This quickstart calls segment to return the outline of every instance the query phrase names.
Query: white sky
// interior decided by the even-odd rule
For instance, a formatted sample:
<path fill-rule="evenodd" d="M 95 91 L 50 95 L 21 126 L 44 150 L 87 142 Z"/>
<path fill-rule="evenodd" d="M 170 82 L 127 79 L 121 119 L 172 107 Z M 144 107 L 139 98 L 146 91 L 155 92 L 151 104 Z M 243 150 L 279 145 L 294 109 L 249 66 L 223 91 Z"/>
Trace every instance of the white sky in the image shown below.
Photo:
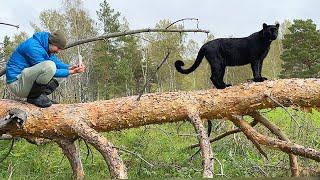
<path fill-rule="evenodd" d="M 187 17 L 198 18 L 200 21 L 199 28 L 210 30 L 216 38 L 221 37 L 240 37 L 247 36 L 254 32 L 258 31 L 262 27 L 262 23 L 272 24 L 277 21 L 281 23 L 286 19 L 290 20 L 297 19 L 312 19 L 317 25 L 319 30 L 320 22 L 320 0 L 225 0 L 107 0 L 111 7 L 117 11 L 129 21 L 131 29 L 136 29 L 152 27 L 161 19 L 168 19 L 172 21 Z M 53 0 L 0 0 L 0 21 L 20 25 L 19 31 L 12 27 L 0 25 L 0 41 L 2 42 L 5 35 L 11 36 L 20 31 L 26 31 L 30 36 L 33 32 L 29 22 L 38 23 L 38 17 L 40 12 L 47 9 L 59 9 L 61 6 L 61 1 Z M 96 13 L 102 0 L 84 0 L 84 8 L 89 12 L 92 18 L 96 19 Z M 185 24 L 186 28 L 196 28 L 195 23 L 187 22 Z M 197 34 L 197 38 L 201 38 L 205 39 L 206 35 Z"/>

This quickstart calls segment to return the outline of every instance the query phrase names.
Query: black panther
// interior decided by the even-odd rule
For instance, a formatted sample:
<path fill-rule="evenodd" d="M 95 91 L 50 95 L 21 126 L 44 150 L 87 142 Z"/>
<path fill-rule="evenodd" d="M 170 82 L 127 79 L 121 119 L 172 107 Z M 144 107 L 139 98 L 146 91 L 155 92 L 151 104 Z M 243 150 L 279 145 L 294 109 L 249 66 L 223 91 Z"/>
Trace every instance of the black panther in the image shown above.
<path fill-rule="evenodd" d="M 199 51 L 196 59 L 193 65 L 188 69 L 183 69 L 184 64 L 183 61 L 179 60 L 175 62 L 175 66 L 178 72 L 184 74 L 188 74 L 194 71 L 200 64 L 204 56 L 207 59 L 211 67 L 211 76 L 210 78 L 214 86 L 219 89 L 223 89 L 232 85 L 226 84 L 223 80 L 226 66 L 240 66 L 250 64 L 253 72 L 253 81 L 257 82 L 261 82 L 268 79 L 261 76 L 261 73 L 263 61 L 269 51 L 271 42 L 277 38 L 278 34 L 279 24 L 273 25 L 268 25 L 263 22 L 263 29 L 258 32 L 254 33 L 247 37 L 241 38 L 221 38 L 210 41 L 206 43 L 201 47 Z"/>

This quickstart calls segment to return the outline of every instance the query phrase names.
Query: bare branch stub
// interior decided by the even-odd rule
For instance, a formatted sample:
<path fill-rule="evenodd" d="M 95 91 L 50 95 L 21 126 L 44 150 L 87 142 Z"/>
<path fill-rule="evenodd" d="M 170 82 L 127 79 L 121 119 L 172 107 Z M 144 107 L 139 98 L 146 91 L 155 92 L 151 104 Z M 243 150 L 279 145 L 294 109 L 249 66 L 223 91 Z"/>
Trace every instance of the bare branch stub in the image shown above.
<path fill-rule="evenodd" d="M 27 120 L 27 116 L 26 112 L 20 109 L 16 108 L 11 108 L 13 109 L 8 110 L 5 116 L 1 118 L 0 119 L 0 134 L 2 134 L 6 133 L 5 130 L 3 130 L 8 124 L 12 122 L 16 122 L 18 128 L 22 128 L 25 123 Z"/>
<path fill-rule="evenodd" d="M 16 25 L 8 23 L 4 23 L 0 22 L 1 25 L 5 25 L 15 27 L 18 29 L 19 27 L 19 25 Z"/>

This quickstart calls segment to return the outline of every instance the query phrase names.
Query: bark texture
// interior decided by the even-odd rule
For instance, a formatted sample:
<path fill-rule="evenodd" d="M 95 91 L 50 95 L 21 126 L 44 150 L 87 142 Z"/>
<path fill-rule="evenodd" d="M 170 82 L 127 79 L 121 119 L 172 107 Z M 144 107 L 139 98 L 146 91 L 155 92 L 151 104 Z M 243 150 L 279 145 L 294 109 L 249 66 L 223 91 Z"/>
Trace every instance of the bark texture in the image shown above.
<path fill-rule="evenodd" d="M 108 166 L 112 178 L 127 178 L 127 172 L 124 164 L 113 145 L 98 132 L 111 131 L 137 127 L 150 124 L 158 124 L 181 121 L 188 119 L 192 121 L 199 136 L 200 143 L 204 160 L 204 177 L 212 177 L 213 171 L 213 158 L 209 140 L 199 119 L 230 119 L 258 148 L 262 145 L 280 150 L 289 154 L 292 161 L 296 161 L 292 155 L 299 155 L 320 162 L 320 151 L 292 143 L 279 131 L 265 121 L 260 121 L 282 140 L 271 138 L 258 133 L 245 121 L 238 117 L 242 115 L 252 115 L 259 109 L 298 105 L 305 108 L 320 108 L 320 79 L 282 79 L 274 81 L 266 81 L 262 83 L 246 83 L 220 90 L 215 89 L 187 92 L 172 92 L 149 94 L 143 95 L 138 102 L 136 96 L 126 97 L 109 100 L 75 104 L 55 104 L 48 108 L 42 109 L 24 102 L 4 99 L 0 101 L 0 119 L 2 126 L 0 130 L 1 135 L 6 133 L 16 137 L 22 137 L 27 139 L 42 138 L 56 140 L 65 140 L 58 143 L 68 158 L 75 173 L 75 177 L 81 179 L 83 175 L 77 154 L 70 155 L 71 151 L 76 153 L 76 148 L 70 143 L 70 139 L 82 138 L 95 147 L 103 156 Z M 292 171 L 295 171 L 296 165 L 292 162 Z"/>
<path fill-rule="evenodd" d="M 123 129 L 137 127 L 149 124 L 157 124 L 180 121 L 188 119 L 188 107 L 193 106 L 198 108 L 200 118 L 224 118 L 233 115 L 241 115 L 250 114 L 258 109 L 278 107 L 279 105 L 267 96 L 271 96 L 284 106 L 297 105 L 304 107 L 314 107 L 318 108 L 320 105 L 320 79 L 284 79 L 275 81 L 267 81 L 263 83 L 248 83 L 241 85 L 235 86 L 222 90 L 213 89 L 200 91 L 186 92 L 173 92 L 149 94 L 143 95 L 139 101 L 136 101 L 136 96 L 125 97 L 109 100 L 75 104 L 55 104 L 48 108 L 39 108 L 24 102 L 4 99 L 0 101 L 0 119 L 5 117 L 12 108 L 19 109 L 27 113 L 27 121 L 22 129 L 16 129 L 12 124 L 2 128 L 1 130 L 15 136 L 32 136 L 50 139 L 57 137 L 74 138 L 78 134 L 68 125 L 67 120 L 78 119 L 86 123 L 92 128 L 98 131 L 110 131 Z"/>

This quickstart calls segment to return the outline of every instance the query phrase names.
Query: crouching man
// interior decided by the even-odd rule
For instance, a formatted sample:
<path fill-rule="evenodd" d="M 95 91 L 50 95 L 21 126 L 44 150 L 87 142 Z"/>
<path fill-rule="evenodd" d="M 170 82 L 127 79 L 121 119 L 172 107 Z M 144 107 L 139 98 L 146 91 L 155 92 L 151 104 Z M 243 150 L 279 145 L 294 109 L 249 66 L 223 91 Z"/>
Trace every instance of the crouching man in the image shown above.
<path fill-rule="evenodd" d="M 72 74 L 81 73 L 85 72 L 85 66 L 81 64 L 73 66 L 66 64 L 59 60 L 55 54 L 66 47 L 67 41 L 65 35 L 59 30 L 52 33 L 46 32 L 37 32 L 30 38 L 23 42 L 15 49 L 6 65 L 6 82 L 11 92 L 20 97 L 27 98 L 27 102 L 43 108 L 51 106 L 53 102 L 46 96 L 53 92 L 59 85 L 58 79 L 67 77 Z"/>

